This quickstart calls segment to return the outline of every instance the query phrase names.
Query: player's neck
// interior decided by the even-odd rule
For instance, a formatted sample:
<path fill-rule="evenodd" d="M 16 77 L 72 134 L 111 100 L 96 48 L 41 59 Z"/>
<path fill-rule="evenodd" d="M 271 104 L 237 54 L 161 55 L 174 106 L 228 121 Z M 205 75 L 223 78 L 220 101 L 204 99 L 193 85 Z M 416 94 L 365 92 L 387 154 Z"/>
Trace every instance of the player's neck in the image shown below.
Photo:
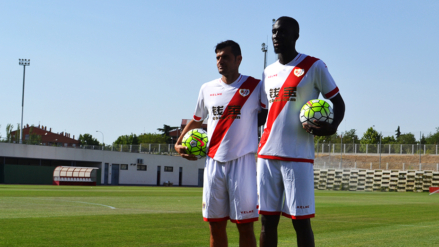
<path fill-rule="evenodd" d="M 241 74 L 237 71 L 234 73 L 232 73 L 228 75 L 222 75 L 222 81 L 227 84 L 230 84 L 237 80 L 240 75 Z"/>
<path fill-rule="evenodd" d="M 278 56 L 279 62 L 284 65 L 290 63 L 298 54 L 298 52 L 294 49 L 291 50 L 291 51 L 283 53 L 279 53 Z"/>

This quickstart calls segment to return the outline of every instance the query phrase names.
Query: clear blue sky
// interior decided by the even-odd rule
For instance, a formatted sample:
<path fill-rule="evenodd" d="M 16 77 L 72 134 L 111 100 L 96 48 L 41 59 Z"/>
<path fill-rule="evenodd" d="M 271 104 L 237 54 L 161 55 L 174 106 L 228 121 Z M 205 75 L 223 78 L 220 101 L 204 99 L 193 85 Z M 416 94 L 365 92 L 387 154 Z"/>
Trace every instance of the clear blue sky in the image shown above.
<path fill-rule="evenodd" d="M 357 129 L 360 138 L 368 127 L 374 126 L 385 135 L 392 135 L 399 124 L 403 133 L 434 132 L 439 125 L 439 114 L 437 108 L 439 81 L 437 74 L 439 51 L 439 1 L 245 1 L 25 1 L 0 1 L 0 82 L 1 90 L 0 105 L 0 133 L 4 138 L 6 123 L 20 124 L 23 67 L 18 65 L 18 58 L 31 58 L 31 65 L 26 68 L 24 123 L 50 126 L 55 133 L 65 131 L 77 137 L 88 132 L 102 142 L 102 135 L 95 130 L 104 132 L 106 144 L 115 141 L 118 136 L 132 133 L 155 132 L 165 124 L 178 127 L 182 118 L 192 118 L 199 89 L 203 83 L 220 77 L 216 69 L 214 47 L 218 42 L 230 39 L 237 41 L 242 47 L 243 59 L 240 72 L 260 79 L 263 68 L 263 55 L 260 45 L 268 40 L 268 64 L 275 61 L 270 35 L 272 19 L 285 15 L 295 17 L 302 27 L 297 45 L 297 51 L 323 59 L 335 80 L 346 103 L 346 116 L 338 131 Z"/>

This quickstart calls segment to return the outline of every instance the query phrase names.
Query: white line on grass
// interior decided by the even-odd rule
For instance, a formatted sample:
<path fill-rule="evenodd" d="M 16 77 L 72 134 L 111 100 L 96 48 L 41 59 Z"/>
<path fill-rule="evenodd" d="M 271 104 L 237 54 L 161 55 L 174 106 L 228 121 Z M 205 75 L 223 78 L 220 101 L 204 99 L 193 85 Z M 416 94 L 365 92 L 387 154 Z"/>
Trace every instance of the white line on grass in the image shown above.
<path fill-rule="evenodd" d="M 99 205 L 100 206 L 109 207 L 111 209 L 117 209 L 114 207 L 110 206 L 101 204 L 93 203 L 85 202 L 75 201 L 71 201 L 69 202 L 74 202 L 86 204 Z"/>
<path fill-rule="evenodd" d="M 55 200 L 57 201 L 69 202 L 73 202 L 87 204 L 102 206 L 107 207 L 111 209 L 116 209 L 116 208 L 111 206 L 102 204 L 94 203 L 87 202 L 77 201 L 60 200 L 59 200 Z M 56 199 L 49 199 L 37 198 L 40 200 L 54 200 Z"/>

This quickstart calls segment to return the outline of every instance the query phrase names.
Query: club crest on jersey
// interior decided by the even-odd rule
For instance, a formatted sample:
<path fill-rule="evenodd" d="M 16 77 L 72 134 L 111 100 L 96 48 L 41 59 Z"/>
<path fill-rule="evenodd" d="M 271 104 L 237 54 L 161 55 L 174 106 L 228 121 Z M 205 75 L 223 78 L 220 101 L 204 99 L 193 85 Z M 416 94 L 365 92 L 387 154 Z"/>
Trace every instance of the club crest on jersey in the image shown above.
<path fill-rule="evenodd" d="M 305 70 L 303 69 L 298 68 L 294 69 L 294 75 L 298 77 L 302 76 L 305 72 Z"/>
<path fill-rule="evenodd" d="M 241 96 L 245 97 L 249 95 L 250 91 L 249 89 L 240 89 L 239 92 Z"/>

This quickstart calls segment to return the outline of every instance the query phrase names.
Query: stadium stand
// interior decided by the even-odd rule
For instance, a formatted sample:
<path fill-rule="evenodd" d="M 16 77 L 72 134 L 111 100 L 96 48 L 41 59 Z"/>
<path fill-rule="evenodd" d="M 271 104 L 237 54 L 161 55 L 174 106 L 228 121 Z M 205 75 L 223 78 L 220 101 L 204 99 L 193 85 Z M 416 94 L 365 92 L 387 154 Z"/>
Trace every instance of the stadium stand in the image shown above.
<path fill-rule="evenodd" d="M 439 172 L 428 171 L 420 171 L 410 170 L 406 171 L 394 170 L 384 170 L 378 169 L 374 170 L 364 169 L 326 169 L 314 168 L 314 188 L 320 190 L 338 190 L 361 191 L 369 191 L 412 192 L 428 192 L 431 187 L 439 187 Z"/>

